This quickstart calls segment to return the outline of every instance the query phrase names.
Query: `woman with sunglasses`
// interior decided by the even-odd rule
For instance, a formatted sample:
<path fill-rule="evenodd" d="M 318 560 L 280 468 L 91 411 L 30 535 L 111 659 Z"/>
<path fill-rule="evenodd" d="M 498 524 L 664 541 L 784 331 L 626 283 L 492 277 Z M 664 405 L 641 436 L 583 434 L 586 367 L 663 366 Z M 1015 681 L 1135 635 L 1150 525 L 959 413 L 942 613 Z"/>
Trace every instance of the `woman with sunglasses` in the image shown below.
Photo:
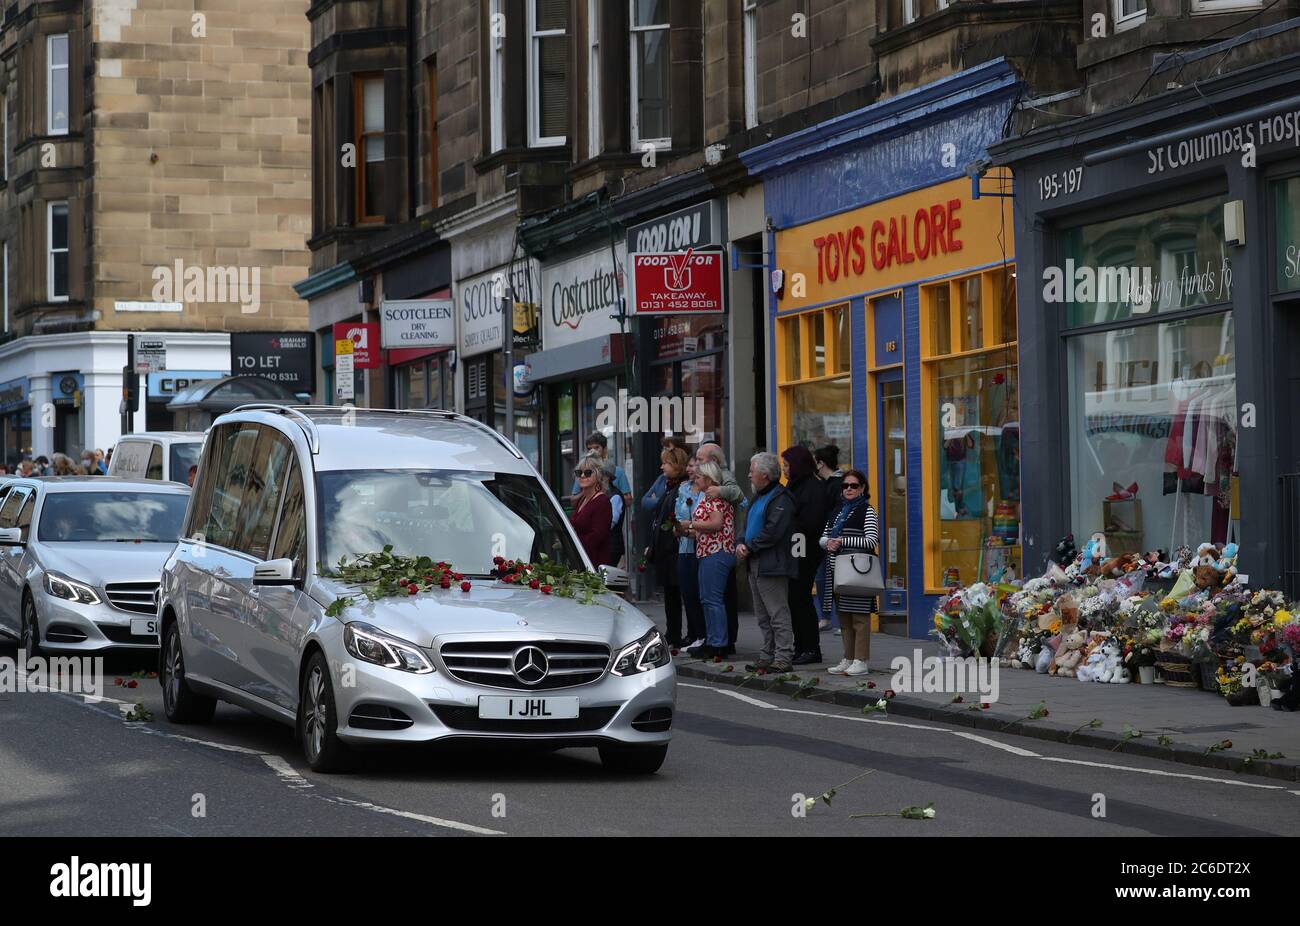
<path fill-rule="evenodd" d="M 834 586 L 835 562 L 839 554 L 860 552 L 878 554 L 878 522 L 876 510 L 869 504 L 866 478 L 860 470 L 849 469 L 844 474 L 841 486 L 841 501 L 827 520 L 819 545 L 828 552 L 822 568 L 823 613 L 829 613 L 833 603 L 838 605 L 845 656 L 840 663 L 827 669 L 828 673 L 852 676 L 866 675 L 869 670 L 871 615 L 878 610 L 876 595 L 837 594 Z"/>
<path fill-rule="evenodd" d="M 605 475 L 602 459 L 594 456 L 587 456 L 579 462 L 575 470 L 579 490 L 572 498 L 574 509 L 570 521 L 593 566 L 613 565 L 611 540 L 613 513 L 609 496 L 606 492 Z"/>

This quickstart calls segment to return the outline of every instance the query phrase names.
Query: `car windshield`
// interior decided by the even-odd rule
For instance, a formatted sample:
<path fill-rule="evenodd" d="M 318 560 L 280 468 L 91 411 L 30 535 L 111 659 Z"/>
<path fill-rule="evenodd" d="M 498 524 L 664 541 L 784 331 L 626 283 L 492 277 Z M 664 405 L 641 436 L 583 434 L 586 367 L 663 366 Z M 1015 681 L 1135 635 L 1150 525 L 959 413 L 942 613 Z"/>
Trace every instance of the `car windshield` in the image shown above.
<path fill-rule="evenodd" d="M 328 471 L 317 474 L 322 565 L 335 566 L 344 555 L 350 559 L 392 545 L 394 553 L 411 556 L 426 555 L 467 575 L 486 576 L 493 567 L 494 556 L 535 561 L 543 554 L 569 568 L 583 568 L 582 560 L 571 539 L 562 516 L 535 477 L 491 472 L 381 470 L 373 471 Z"/>
<path fill-rule="evenodd" d="M 196 442 L 173 444 L 170 448 L 170 477 L 171 481 L 186 482 L 190 466 L 198 464 L 203 445 L 201 441 Z"/>
<path fill-rule="evenodd" d="M 43 543 L 74 542 L 176 542 L 179 537 L 188 501 L 188 495 L 138 492 L 51 492 L 45 496 L 38 527 L 38 538 Z"/>

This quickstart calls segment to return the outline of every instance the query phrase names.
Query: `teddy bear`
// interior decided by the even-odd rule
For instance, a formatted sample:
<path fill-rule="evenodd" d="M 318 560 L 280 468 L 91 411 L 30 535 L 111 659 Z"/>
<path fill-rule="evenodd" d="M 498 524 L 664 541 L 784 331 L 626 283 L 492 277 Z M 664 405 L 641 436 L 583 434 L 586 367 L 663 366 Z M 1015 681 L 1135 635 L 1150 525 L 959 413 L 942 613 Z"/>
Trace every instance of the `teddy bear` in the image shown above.
<path fill-rule="evenodd" d="M 1015 652 L 1010 660 L 1010 667 L 1021 669 L 1034 669 L 1037 658 L 1037 648 L 1030 636 L 1022 636 L 1019 641 Z"/>
<path fill-rule="evenodd" d="M 1110 638 L 1110 633 L 1105 631 L 1093 631 L 1088 636 L 1088 641 L 1083 651 L 1082 660 L 1076 671 L 1076 678 L 1082 681 L 1095 681 L 1104 666 L 1105 657 L 1102 651 L 1102 646 Z"/>
<path fill-rule="evenodd" d="M 1113 640 L 1108 640 L 1101 648 L 1104 658 L 1103 667 L 1095 680 L 1104 683 L 1127 683 L 1131 681 L 1130 673 L 1123 663 L 1122 652 L 1119 643 Z"/>
<path fill-rule="evenodd" d="M 1077 624 L 1079 620 L 1079 607 L 1075 598 L 1071 595 L 1064 595 L 1057 601 L 1056 610 L 1060 616 L 1063 627 L 1073 624 Z"/>
<path fill-rule="evenodd" d="M 1201 590 L 1216 589 L 1223 584 L 1224 576 L 1218 565 L 1220 560 L 1218 548 L 1214 544 L 1204 543 L 1199 546 L 1192 567 L 1193 578 L 1196 588 Z"/>
<path fill-rule="evenodd" d="M 1074 676 L 1077 668 L 1082 659 L 1082 650 L 1087 639 L 1085 632 L 1076 627 L 1069 630 L 1063 630 L 1060 646 L 1057 651 L 1051 665 L 1051 673 L 1060 676 Z"/>
<path fill-rule="evenodd" d="M 1108 558 L 1108 554 L 1105 536 L 1103 532 L 1095 532 L 1089 540 L 1084 549 L 1079 563 L 1081 571 L 1086 575 L 1095 576 L 1099 571 L 1101 562 Z"/>
<path fill-rule="evenodd" d="M 1100 565 L 1100 575 L 1109 578 L 1120 578 L 1138 567 L 1139 560 L 1136 553 L 1126 553 L 1107 560 Z"/>

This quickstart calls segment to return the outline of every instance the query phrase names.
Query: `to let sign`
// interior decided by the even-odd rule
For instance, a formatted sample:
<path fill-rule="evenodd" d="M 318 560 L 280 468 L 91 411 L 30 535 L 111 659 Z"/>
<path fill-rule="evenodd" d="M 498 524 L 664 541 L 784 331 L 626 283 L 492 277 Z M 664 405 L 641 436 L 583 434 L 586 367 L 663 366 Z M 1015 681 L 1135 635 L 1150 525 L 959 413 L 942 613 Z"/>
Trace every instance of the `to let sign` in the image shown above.
<path fill-rule="evenodd" d="M 632 282 L 630 303 L 632 314 L 643 315 L 724 313 L 725 309 L 723 294 L 723 254 L 717 251 L 699 252 L 688 250 L 681 253 L 650 253 L 629 255 Z"/>

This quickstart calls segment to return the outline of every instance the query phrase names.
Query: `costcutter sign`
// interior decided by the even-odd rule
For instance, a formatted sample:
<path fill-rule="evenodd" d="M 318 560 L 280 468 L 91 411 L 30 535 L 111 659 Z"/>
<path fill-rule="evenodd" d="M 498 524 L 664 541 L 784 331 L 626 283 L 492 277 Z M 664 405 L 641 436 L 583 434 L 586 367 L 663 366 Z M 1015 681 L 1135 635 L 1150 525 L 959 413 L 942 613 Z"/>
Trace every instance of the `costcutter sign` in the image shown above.
<path fill-rule="evenodd" d="M 626 248 L 620 243 L 612 254 L 608 246 L 560 264 L 541 266 L 541 286 L 544 302 L 541 310 L 543 346 L 546 350 L 621 332 L 619 321 L 621 287 L 617 268 L 626 267 Z"/>
<path fill-rule="evenodd" d="M 689 250 L 679 253 L 631 254 L 631 294 L 629 302 L 634 315 L 705 314 L 725 312 L 723 293 L 723 256 L 720 251 L 696 252 Z"/>

